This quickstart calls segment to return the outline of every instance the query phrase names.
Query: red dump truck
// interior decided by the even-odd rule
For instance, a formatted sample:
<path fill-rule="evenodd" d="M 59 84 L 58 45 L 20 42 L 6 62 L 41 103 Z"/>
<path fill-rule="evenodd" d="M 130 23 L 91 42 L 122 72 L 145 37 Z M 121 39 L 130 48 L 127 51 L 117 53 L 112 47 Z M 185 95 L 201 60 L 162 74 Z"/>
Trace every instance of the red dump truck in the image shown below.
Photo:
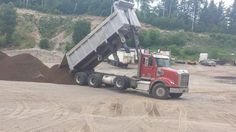
<path fill-rule="evenodd" d="M 169 57 L 165 56 L 155 53 L 151 54 L 142 52 L 139 49 L 138 32 L 141 26 L 133 8 L 135 4 L 123 0 L 119 0 L 114 3 L 113 8 L 113 13 L 101 24 L 89 34 L 65 55 L 61 64 L 61 67 L 66 66 L 71 70 L 71 72 L 74 76 L 75 82 L 79 85 L 88 85 L 92 87 L 99 87 L 105 84 L 123 90 L 130 88 L 136 89 L 140 84 L 145 84 L 149 85 L 147 90 L 152 97 L 160 99 L 166 99 L 170 97 L 174 98 L 178 98 L 184 93 L 188 92 L 189 76 L 188 71 L 184 70 L 177 70 L 170 68 L 170 61 Z M 94 68 L 103 61 L 103 59 L 107 57 L 115 52 L 122 47 L 126 43 L 126 39 L 132 37 L 135 43 L 137 52 L 139 57 L 139 60 L 137 72 L 137 76 L 134 77 L 122 76 L 111 74 L 101 73 L 94 71 Z"/>

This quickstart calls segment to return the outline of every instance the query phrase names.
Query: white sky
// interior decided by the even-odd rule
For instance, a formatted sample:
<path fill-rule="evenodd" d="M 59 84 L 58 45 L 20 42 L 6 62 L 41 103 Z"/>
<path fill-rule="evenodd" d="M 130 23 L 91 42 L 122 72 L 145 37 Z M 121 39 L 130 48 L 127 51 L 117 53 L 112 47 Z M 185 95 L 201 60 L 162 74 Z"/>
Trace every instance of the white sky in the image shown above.
<path fill-rule="evenodd" d="M 228 7 L 232 5 L 234 1 L 235 0 L 222 0 L 223 2 L 224 2 L 226 7 Z M 216 3 L 220 2 L 221 0 L 214 0 Z M 208 0 L 210 1 L 212 0 Z"/>

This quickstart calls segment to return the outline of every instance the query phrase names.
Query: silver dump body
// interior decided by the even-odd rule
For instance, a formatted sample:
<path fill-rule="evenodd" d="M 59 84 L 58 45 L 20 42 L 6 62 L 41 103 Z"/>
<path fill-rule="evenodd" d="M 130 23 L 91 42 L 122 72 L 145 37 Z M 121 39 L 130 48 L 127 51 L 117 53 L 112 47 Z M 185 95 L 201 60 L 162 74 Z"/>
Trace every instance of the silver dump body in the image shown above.
<path fill-rule="evenodd" d="M 141 26 L 133 8 L 134 5 L 135 4 L 121 0 L 114 3 L 114 12 L 107 18 L 89 34 L 76 45 L 69 51 L 65 55 L 61 64 L 61 66 L 63 66 L 67 65 L 71 71 L 82 71 L 91 70 L 99 64 L 103 59 L 107 57 L 111 54 L 119 49 L 125 42 L 125 40 L 132 32 L 131 28 L 135 28 L 137 29 Z"/>

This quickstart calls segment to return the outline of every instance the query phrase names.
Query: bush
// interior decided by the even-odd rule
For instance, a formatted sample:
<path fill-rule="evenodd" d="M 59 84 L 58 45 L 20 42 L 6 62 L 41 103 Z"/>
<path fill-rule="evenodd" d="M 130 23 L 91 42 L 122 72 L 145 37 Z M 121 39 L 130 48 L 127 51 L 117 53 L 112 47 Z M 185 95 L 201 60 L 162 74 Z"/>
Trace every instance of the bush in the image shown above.
<path fill-rule="evenodd" d="M 171 45 L 169 46 L 169 50 L 170 50 L 172 55 L 175 56 L 181 56 L 181 52 L 180 48 L 179 48 L 175 45 Z"/>
<path fill-rule="evenodd" d="M 8 43 L 12 43 L 12 36 L 15 31 L 15 29 L 17 22 L 16 20 L 17 16 L 16 11 L 13 4 L 11 3 L 7 4 L 4 4 L 0 5 L 0 35 L 4 35 L 5 37 L 6 42 Z"/>
<path fill-rule="evenodd" d="M 70 50 L 74 47 L 74 44 L 68 43 L 67 42 L 65 49 L 66 52 Z"/>
<path fill-rule="evenodd" d="M 140 44 L 144 47 L 146 48 L 152 46 L 156 46 L 160 45 L 160 35 L 161 37 L 160 31 L 156 29 L 157 30 L 151 29 L 153 30 L 149 30 L 141 32 L 139 36 Z"/>
<path fill-rule="evenodd" d="M 0 48 L 4 47 L 4 46 L 6 42 L 5 36 L 0 36 Z"/>
<path fill-rule="evenodd" d="M 81 20 L 77 22 L 76 22 L 74 26 L 74 30 L 72 38 L 74 43 L 75 44 L 79 43 L 83 38 L 91 32 L 91 23 L 85 20 Z"/>
<path fill-rule="evenodd" d="M 70 24 L 71 25 L 70 21 L 65 19 L 61 17 L 43 16 L 45 17 L 41 17 L 39 21 L 39 31 L 43 38 L 50 38 L 54 37 L 55 34 L 61 31 L 59 30 L 61 29 L 69 29 Z"/>
<path fill-rule="evenodd" d="M 42 49 L 49 49 L 50 48 L 48 39 L 42 39 L 40 42 L 39 47 Z"/>

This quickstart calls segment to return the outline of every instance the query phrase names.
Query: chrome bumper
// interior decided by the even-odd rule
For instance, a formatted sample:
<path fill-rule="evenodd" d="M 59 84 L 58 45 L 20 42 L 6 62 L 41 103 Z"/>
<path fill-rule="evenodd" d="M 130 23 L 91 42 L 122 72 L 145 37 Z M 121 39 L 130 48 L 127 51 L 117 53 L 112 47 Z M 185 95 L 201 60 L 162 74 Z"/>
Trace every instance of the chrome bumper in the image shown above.
<path fill-rule="evenodd" d="M 189 88 L 170 88 L 170 93 L 188 93 L 189 92 Z"/>

